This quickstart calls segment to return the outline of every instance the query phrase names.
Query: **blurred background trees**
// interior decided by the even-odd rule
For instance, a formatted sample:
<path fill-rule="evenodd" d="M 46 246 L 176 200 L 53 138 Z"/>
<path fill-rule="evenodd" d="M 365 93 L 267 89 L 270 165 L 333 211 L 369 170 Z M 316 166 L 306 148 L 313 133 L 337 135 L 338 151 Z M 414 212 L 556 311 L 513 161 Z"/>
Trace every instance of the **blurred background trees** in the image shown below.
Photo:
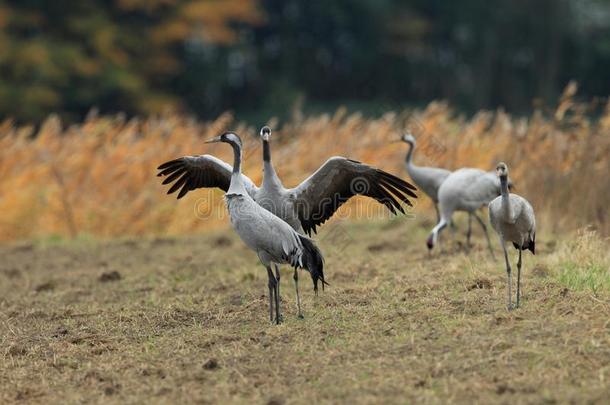
<path fill-rule="evenodd" d="M 344 104 L 372 113 L 391 108 L 425 103 L 432 99 L 448 99 L 464 111 L 502 106 L 516 113 L 556 100 L 564 86 L 573 79 L 580 83 L 580 95 L 606 97 L 610 91 L 610 0 L 499 0 L 492 3 L 480 0 L 337 0 L 329 1 L 307 0 L 0 0 L 0 115 L 24 121 L 38 121 L 55 111 L 67 120 L 80 120 L 93 105 L 105 113 L 123 111 L 129 114 L 149 114 L 172 108 L 209 118 L 228 108 L 254 120 L 288 113 L 294 104 L 304 102 L 307 109 L 322 109 Z"/>

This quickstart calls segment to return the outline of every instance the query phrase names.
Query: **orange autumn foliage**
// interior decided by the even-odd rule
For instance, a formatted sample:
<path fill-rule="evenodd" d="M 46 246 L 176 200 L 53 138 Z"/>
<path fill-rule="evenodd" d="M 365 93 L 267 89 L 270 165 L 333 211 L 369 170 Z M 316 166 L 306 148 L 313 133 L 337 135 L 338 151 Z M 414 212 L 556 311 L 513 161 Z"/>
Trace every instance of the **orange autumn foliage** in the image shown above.
<path fill-rule="evenodd" d="M 229 113 L 203 123 L 187 117 L 171 114 L 126 120 L 121 116 L 98 117 L 93 114 L 81 124 L 63 128 L 58 118 L 51 115 L 35 133 L 31 126 L 16 126 L 7 120 L 0 125 L 0 242 L 45 237 L 51 235 L 72 236 L 87 234 L 103 237 L 186 234 L 229 225 L 220 191 L 197 190 L 179 201 L 166 194 L 167 189 L 156 176 L 156 167 L 167 160 L 187 154 L 211 153 L 231 162 L 231 150 L 225 145 L 204 145 L 202 141 L 228 129 L 236 131 L 245 141 L 245 173 L 259 184 L 261 177 L 261 153 L 256 128 L 238 123 Z M 576 103 L 568 93 L 553 114 L 534 113 L 528 117 L 515 118 L 501 111 L 482 111 L 468 119 L 455 114 L 445 103 L 434 102 L 422 111 L 388 112 L 379 118 L 371 119 L 339 109 L 335 113 L 306 117 L 296 116 L 273 133 L 273 157 L 285 186 L 295 186 L 332 155 L 343 155 L 377 166 L 405 178 L 404 159 L 407 146 L 401 143 L 391 143 L 409 126 L 417 138 L 416 164 L 441 166 L 452 169 L 467 166 L 491 170 L 499 159 L 507 162 L 518 193 L 528 198 L 536 209 L 541 227 L 551 231 L 593 225 L 607 235 L 610 230 L 610 106 L 596 120 L 586 116 L 587 105 Z M 359 198 L 342 207 L 337 217 L 379 217 L 388 215 L 378 204 Z M 431 204 L 423 195 L 411 211 L 411 215 L 431 215 Z"/>

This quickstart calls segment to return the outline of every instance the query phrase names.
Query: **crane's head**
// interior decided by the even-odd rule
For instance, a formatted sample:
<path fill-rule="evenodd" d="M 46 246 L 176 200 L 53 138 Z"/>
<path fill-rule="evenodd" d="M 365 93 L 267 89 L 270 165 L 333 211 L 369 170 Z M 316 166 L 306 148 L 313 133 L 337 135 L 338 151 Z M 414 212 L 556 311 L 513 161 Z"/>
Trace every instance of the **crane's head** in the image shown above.
<path fill-rule="evenodd" d="M 206 141 L 204 142 L 207 143 L 211 143 L 224 142 L 236 146 L 240 148 L 242 147 L 242 142 L 240 137 L 235 133 L 229 131 L 222 134 L 221 135 Z"/>
<path fill-rule="evenodd" d="M 271 129 L 267 126 L 263 126 L 260 131 L 260 136 L 263 141 L 269 141 L 271 134 Z"/>
<path fill-rule="evenodd" d="M 406 132 L 401 138 L 402 141 L 408 143 L 412 145 L 415 145 L 416 141 L 414 136 L 410 133 L 412 132 Z"/>
<path fill-rule="evenodd" d="M 434 247 L 435 243 L 434 239 L 434 235 L 432 234 L 431 234 L 426 241 L 426 245 L 429 251 L 431 251 Z"/>
<path fill-rule="evenodd" d="M 501 162 L 497 164 L 496 169 L 496 173 L 498 177 L 508 177 L 508 169 L 507 165 L 503 162 Z"/>

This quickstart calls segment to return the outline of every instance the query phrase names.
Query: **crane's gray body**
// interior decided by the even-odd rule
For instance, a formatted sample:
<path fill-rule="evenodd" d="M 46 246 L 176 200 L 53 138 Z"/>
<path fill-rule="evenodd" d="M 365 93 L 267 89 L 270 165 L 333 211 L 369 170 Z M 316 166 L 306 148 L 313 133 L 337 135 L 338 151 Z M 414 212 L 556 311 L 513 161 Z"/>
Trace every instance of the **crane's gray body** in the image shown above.
<path fill-rule="evenodd" d="M 276 173 L 270 161 L 265 161 L 263 169 L 263 182 L 261 187 L 256 193 L 254 199 L 257 203 L 283 220 L 299 233 L 303 233 L 303 229 L 298 214 L 295 193 L 285 188 Z"/>
<path fill-rule="evenodd" d="M 525 199 L 519 195 L 510 193 L 508 196 L 500 196 L 496 198 L 489 203 L 489 216 L 492 227 L 504 241 L 511 242 L 521 247 L 527 246 L 529 242 L 534 239 L 536 230 L 536 224 L 534 211 L 530 203 Z"/>
<path fill-rule="evenodd" d="M 292 227 L 280 218 L 261 206 L 244 191 L 244 193 L 234 193 L 225 195 L 225 199 L 230 218 L 231 225 L 246 245 L 256 252 L 263 265 L 268 266 L 272 263 L 278 264 L 303 265 L 302 261 L 303 247 L 298 234 Z"/>
<path fill-rule="evenodd" d="M 432 199 L 434 203 L 438 203 L 438 191 L 441 185 L 451 173 L 449 170 L 431 167 L 422 167 L 416 166 L 407 162 L 406 167 L 407 172 L 417 187 Z"/>
<path fill-rule="evenodd" d="M 450 174 L 439 188 L 438 196 L 439 200 L 439 208 L 442 217 L 449 221 L 454 211 L 462 211 L 473 213 L 480 208 L 488 203 L 500 194 L 500 183 L 497 177 L 491 172 L 486 172 L 482 170 L 473 168 L 464 168 L 456 171 Z"/>
<path fill-rule="evenodd" d="M 436 245 L 440 233 L 446 226 L 452 222 L 452 216 L 455 211 L 463 211 L 467 212 L 478 221 L 482 228 L 486 237 L 490 254 L 494 257 L 493 251 L 485 223 L 476 213 L 477 210 L 488 203 L 500 194 L 500 181 L 493 173 L 473 168 L 463 168 L 451 173 L 445 180 L 440 187 L 438 192 L 440 216 L 440 220 L 433 229 L 427 241 L 428 248 L 431 249 Z"/>

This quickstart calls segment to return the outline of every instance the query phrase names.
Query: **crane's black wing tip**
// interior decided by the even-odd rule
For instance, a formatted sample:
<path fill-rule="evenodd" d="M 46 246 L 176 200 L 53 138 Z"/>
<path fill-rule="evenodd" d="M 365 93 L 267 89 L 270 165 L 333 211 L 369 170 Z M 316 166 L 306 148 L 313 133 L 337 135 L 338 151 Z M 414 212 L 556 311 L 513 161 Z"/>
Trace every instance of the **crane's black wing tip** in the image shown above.
<path fill-rule="evenodd" d="M 157 167 L 157 170 L 162 170 L 167 168 L 175 164 L 180 162 L 181 158 L 177 158 L 179 159 L 174 159 L 166 162 L 162 164 Z"/>

